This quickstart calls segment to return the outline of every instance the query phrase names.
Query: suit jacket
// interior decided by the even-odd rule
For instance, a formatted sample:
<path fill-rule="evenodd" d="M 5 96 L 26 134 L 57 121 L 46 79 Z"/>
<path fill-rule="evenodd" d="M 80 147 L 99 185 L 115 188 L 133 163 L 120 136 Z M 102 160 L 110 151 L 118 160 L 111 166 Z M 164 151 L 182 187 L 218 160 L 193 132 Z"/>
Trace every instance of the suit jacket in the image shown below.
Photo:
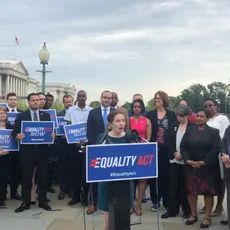
<path fill-rule="evenodd" d="M 17 108 L 16 108 L 18 112 L 23 112 L 23 111 Z M 9 112 L 9 108 L 8 107 L 6 108 L 7 112 Z"/>
<path fill-rule="evenodd" d="M 152 142 L 156 142 L 158 127 L 157 109 L 153 109 L 155 110 L 149 111 L 146 115 L 146 117 L 150 120 L 152 127 L 151 143 Z M 169 144 L 169 139 L 171 135 L 171 131 L 172 133 L 174 129 L 176 124 L 177 124 L 177 119 L 175 113 L 173 111 L 166 109 L 166 116 L 168 120 L 168 133 L 165 140 L 165 145 L 168 146 Z"/>
<path fill-rule="evenodd" d="M 186 130 L 186 133 L 185 133 L 181 143 L 181 151 L 182 157 L 186 163 L 189 160 L 198 161 L 202 161 L 204 162 L 206 166 L 204 167 L 211 167 L 215 172 L 216 168 L 213 166 L 219 166 L 219 163 L 218 156 L 221 149 L 221 142 L 219 134 L 219 130 L 213 128 L 206 125 L 203 131 L 198 130 L 198 126 L 194 125 Z"/>
<path fill-rule="evenodd" d="M 6 129 L 13 129 L 13 126 L 8 122 L 6 122 Z"/>
<path fill-rule="evenodd" d="M 179 122 L 175 123 L 174 122 L 175 126 L 172 129 L 171 133 L 170 131 L 169 142 L 169 159 L 174 159 L 174 153 L 177 152 L 176 147 L 176 141 L 177 131 L 179 126 Z M 193 124 L 189 122 L 187 123 L 187 127 L 185 131 L 185 133 L 188 128 L 193 126 L 195 124 Z"/>
<path fill-rule="evenodd" d="M 90 110 L 87 121 L 87 138 L 89 142 L 90 145 L 96 144 L 97 139 L 98 135 L 105 132 L 104 124 L 101 110 L 101 106 L 98 107 L 94 109 Z M 110 108 L 110 111 L 116 110 L 114 108 Z"/>
<path fill-rule="evenodd" d="M 228 126 L 228 127 L 225 131 L 224 137 L 223 137 L 222 141 L 221 152 L 224 153 L 228 154 L 228 150 L 230 143 L 230 126 Z M 224 180 L 227 181 L 230 179 L 230 169 L 225 167 L 224 165 Z"/>
<path fill-rule="evenodd" d="M 15 121 L 15 123 L 12 134 L 13 138 L 16 138 L 17 134 L 21 133 L 21 122 L 24 121 L 32 121 L 30 110 L 28 110 L 26 111 L 18 114 L 18 115 Z M 39 120 L 42 121 L 50 121 L 50 116 L 49 114 L 42 111 L 39 111 Z M 34 145 L 22 145 L 20 146 L 21 150 L 28 148 L 31 149 L 35 148 L 34 147 Z"/>
<path fill-rule="evenodd" d="M 64 116 L 65 116 L 66 112 L 66 109 L 64 109 L 60 111 L 57 115 L 57 116 L 61 116 L 59 117 Z"/>

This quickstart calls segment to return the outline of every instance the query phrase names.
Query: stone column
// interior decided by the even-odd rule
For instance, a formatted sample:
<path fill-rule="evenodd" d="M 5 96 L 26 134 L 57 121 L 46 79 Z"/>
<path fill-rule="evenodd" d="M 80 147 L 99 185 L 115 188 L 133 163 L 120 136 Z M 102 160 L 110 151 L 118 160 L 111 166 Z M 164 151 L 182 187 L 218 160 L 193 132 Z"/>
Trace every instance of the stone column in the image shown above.
<path fill-rule="evenodd" d="M 26 80 L 23 80 L 22 89 L 23 87 L 23 96 L 26 97 L 27 96 L 26 87 Z"/>
<path fill-rule="evenodd" d="M 18 80 L 15 75 L 14 80 L 14 91 L 18 96 L 17 87 L 17 80 Z"/>
<path fill-rule="evenodd" d="M 10 92 L 14 91 L 13 90 L 13 77 L 14 76 L 10 75 Z"/>
<path fill-rule="evenodd" d="M 19 79 L 19 96 L 22 97 L 22 79 Z"/>
<path fill-rule="evenodd" d="M 16 78 L 16 94 L 19 95 L 19 80 L 20 79 Z"/>
<path fill-rule="evenodd" d="M 11 76 L 11 92 L 14 92 L 14 76 Z"/>
<path fill-rule="evenodd" d="M 11 81 L 11 75 L 9 75 L 9 92 L 11 92 L 11 84 L 12 86 Z"/>
<path fill-rule="evenodd" d="M 22 96 L 25 97 L 25 80 L 22 80 Z"/>
<path fill-rule="evenodd" d="M 23 84 L 24 80 L 21 80 L 21 94 L 22 98 L 24 95 Z"/>
<path fill-rule="evenodd" d="M 12 78 L 12 90 L 10 91 L 15 92 L 15 79 L 13 75 Z"/>
<path fill-rule="evenodd" d="M 6 80 L 6 96 L 9 92 L 9 76 L 11 75 L 7 75 Z"/>
<path fill-rule="evenodd" d="M 20 81 L 20 94 L 22 98 L 23 94 L 22 96 L 23 93 L 22 84 L 23 80 L 21 78 Z"/>
<path fill-rule="evenodd" d="M 21 96 L 20 93 L 20 80 L 21 79 L 17 78 L 17 95 L 20 96 Z"/>

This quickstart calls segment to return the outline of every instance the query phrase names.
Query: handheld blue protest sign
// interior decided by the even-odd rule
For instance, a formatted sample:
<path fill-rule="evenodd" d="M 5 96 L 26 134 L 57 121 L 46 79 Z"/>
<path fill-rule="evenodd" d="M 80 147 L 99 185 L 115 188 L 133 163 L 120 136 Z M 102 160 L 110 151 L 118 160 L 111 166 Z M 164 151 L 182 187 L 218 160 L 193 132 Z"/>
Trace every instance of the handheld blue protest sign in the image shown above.
<path fill-rule="evenodd" d="M 57 117 L 58 122 L 58 126 L 59 126 L 56 130 L 56 136 L 64 136 L 65 135 L 64 126 L 67 125 L 67 121 L 63 118 L 65 117 Z"/>
<path fill-rule="evenodd" d="M 54 128 L 58 128 L 58 123 L 57 114 L 55 109 L 49 109 L 45 110 L 39 110 L 49 114 L 50 116 L 51 121 L 54 121 Z"/>
<path fill-rule="evenodd" d="M 133 144 L 116 144 L 92 145 L 86 146 L 86 178 L 88 183 L 97 182 L 113 181 L 124 180 L 129 180 L 151 178 L 158 178 L 158 164 L 157 147 L 157 143 L 135 143 Z"/>
<path fill-rule="evenodd" d="M 54 142 L 54 140 L 52 136 L 51 136 L 54 131 L 54 122 L 52 121 L 41 121 L 37 122 L 31 121 L 22 121 L 21 126 L 21 133 L 22 133 L 26 136 L 21 140 L 21 144 L 53 144 Z"/>
<path fill-rule="evenodd" d="M 0 107 L 1 106 L 5 108 L 9 107 L 8 106 L 8 104 L 6 103 L 0 103 Z"/>
<path fill-rule="evenodd" d="M 2 149 L 6 151 L 19 151 L 19 142 L 15 140 L 12 136 L 12 130 L 10 129 L 0 129 L 0 149 Z"/>
<path fill-rule="evenodd" d="M 8 112 L 7 114 L 8 118 L 8 122 L 13 126 L 15 123 L 15 119 L 16 121 L 17 115 L 20 113 L 14 112 Z"/>
<path fill-rule="evenodd" d="M 78 143 L 82 141 L 87 141 L 86 130 L 86 123 L 79 123 L 81 124 L 68 125 L 64 126 L 65 133 L 68 145 L 69 144 Z"/>

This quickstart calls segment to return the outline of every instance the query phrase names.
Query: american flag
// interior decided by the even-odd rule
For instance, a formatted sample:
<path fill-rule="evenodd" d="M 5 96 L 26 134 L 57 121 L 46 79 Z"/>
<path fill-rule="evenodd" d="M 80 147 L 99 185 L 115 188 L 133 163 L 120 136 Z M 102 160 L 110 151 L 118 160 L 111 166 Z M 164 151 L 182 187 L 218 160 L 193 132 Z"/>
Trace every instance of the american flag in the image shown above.
<path fill-rule="evenodd" d="M 19 42 L 17 37 L 15 35 L 15 41 L 18 46 L 19 44 Z"/>

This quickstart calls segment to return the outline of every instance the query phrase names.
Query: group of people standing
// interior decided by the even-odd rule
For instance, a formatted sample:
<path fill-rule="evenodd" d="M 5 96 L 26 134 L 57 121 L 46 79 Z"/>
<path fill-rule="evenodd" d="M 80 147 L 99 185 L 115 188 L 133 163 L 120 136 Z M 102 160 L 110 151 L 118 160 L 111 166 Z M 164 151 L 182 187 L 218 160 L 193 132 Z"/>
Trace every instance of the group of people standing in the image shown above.
<path fill-rule="evenodd" d="M 145 141 L 158 143 L 158 178 L 149 180 L 143 179 L 132 181 L 132 197 L 136 200 L 131 199 L 131 213 L 135 212 L 138 216 L 142 215 L 142 203 L 144 199 L 146 187 L 150 184 L 150 195 L 152 203 L 151 211 L 158 211 L 162 202 L 166 212 L 160 217 L 167 218 L 178 216 L 181 205 L 186 225 L 191 225 L 198 221 L 197 204 L 198 195 L 203 195 L 205 205 L 200 212 L 206 214 L 199 228 L 209 228 L 212 216 L 220 216 L 223 211 L 223 202 L 225 191 L 225 180 L 227 180 L 227 196 L 229 202 L 230 184 L 230 167 L 229 154 L 230 134 L 229 121 L 227 117 L 218 113 L 218 105 L 212 98 L 206 99 L 203 107 L 194 114 L 186 101 L 182 99 L 175 111 L 169 110 L 170 101 L 168 95 L 162 91 L 157 91 L 152 100 L 156 109 L 146 112 L 142 95 L 134 94 L 130 112 L 118 105 L 119 99 L 117 93 L 103 90 L 100 97 L 101 105 L 94 109 L 86 105 L 87 95 L 83 89 L 77 93 L 77 99 L 74 106 L 73 98 L 68 94 L 63 97 L 64 109 L 57 114 L 64 117 L 68 124 L 86 123 L 88 141 L 75 144 L 67 144 L 65 136 L 57 137 L 53 133 L 52 136 L 55 140 L 55 145 L 37 145 L 33 146 L 25 145 L 20 145 L 20 152 L 7 152 L 1 149 L 0 154 L 0 207 L 5 207 L 6 191 L 6 182 L 9 174 L 10 174 L 11 198 L 24 201 L 14 212 L 21 212 L 31 207 L 38 199 L 39 207 L 49 211 L 53 209 L 48 204 L 47 192 L 54 192 L 51 179 L 52 169 L 49 164 L 50 157 L 55 154 L 59 157 L 58 170 L 58 182 L 60 189 L 58 199 L 63 200 L 67 194 L 72 198 L 67 205 L 74 205 L 81 202 L 83 206 L 88 206 L 87 212 L 88 216 L 100 209 L 105 212 L 105 230 L 108 229 L 108 193 L 106 185 L 94 183 L 90 184 L 86 183 L 85 167 L 86 163 L 86 152 L 81 150 L 87 145 L 97 144 L 98 136 L 110 127 L 108 136 L 118 143 L 124 143 L 125 137 L 132 130 L 136 130 Z M 16 107 L 17 98 L 16 94 L 12 93 L 7 96 L 8 108 L 0 107 L 0 129 L 13 129 L 13 137 L 19 141 L 25 138 L 21 132 L 21 121 L 49 121 L 50 117 L 44 110 L 51 107 L 54 99 L 52 95 L 36 94 L 30 94 L 27 98 L 29 108 L 26 112 L 19 111 Z M 7 121 L 7 111 L 19 113 L 12 128 Z M 20 168 L 22 178 L 22 198 L 17 191 L 19 181 L 15 182 Z M 217 203 L 213 212 L 214 199 L 217 195 Z M 10 164 L 10 172 L 6 166 Z M 228 221 L 220 222 L 226 225 Z M 16 101 L 11 104 L 11 100 Z"/>

